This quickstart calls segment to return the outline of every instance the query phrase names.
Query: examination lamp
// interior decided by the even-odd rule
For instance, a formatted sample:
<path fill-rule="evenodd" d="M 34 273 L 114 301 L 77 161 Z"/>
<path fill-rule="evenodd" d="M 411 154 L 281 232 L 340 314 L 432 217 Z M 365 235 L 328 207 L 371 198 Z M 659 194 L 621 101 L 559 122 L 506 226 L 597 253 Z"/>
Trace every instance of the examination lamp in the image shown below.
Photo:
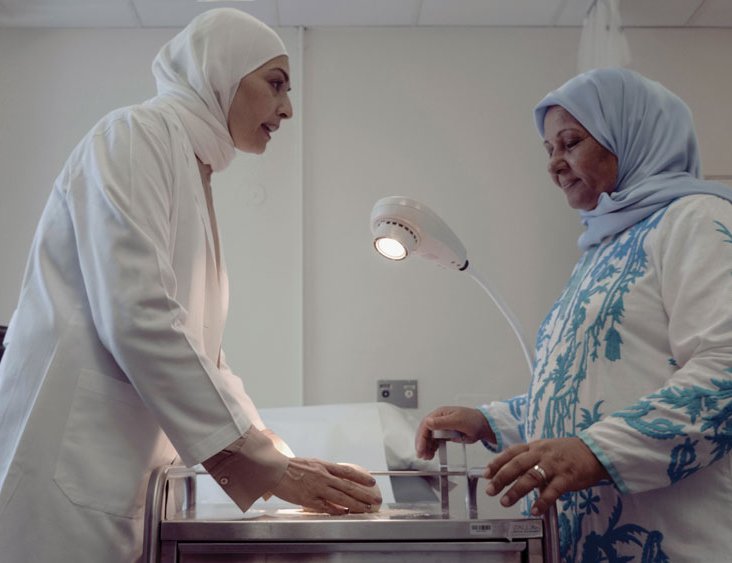
<path fill-rule="evenodd" d="M 399 261 L 415 255 L 431 261 L 444 268 L 465 272 L 483 288 L 507 320 L 519 341 L 530 371 L 533 366 L 533 358 L 517 319 L 510 309 L 500 296 L 469 263 L 464 245 L 445 222 L 424 204 L 409 198 L 398 196 L 390 196 L 378 200 L 372 209 L 370 221 L 374 247 L 383 256 L 391 260 Z"/>

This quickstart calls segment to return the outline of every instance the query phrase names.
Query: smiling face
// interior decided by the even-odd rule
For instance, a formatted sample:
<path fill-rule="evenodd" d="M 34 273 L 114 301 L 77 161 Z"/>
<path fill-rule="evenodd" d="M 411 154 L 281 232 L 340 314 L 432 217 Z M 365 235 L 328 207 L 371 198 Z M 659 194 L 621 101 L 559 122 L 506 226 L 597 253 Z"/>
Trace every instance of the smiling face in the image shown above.
<path fill-rule="evenodd" d="M 560 106 L 551 106 L 546 113 L 544 120 L 544 144 L 549 156 L 548 171 L 554 182 L 564 193 L 571 208 L 588 211 L 594 209 L 597 205 L 600 194 L 613 192 L 617 181 L 617 157 L 602 145 L 566 110 Z"/>
<path fill-rule="evenodd" d="M 289 63 L 286 54 L 272 59 L 241 79 L 229 111 L 227 123 L 235 147 L 241 151 L 258 154 L 263 153 L 272 133 L 279 128 L 281 120 L 292 118 L 293 111 L 288 92 L 290 91 L 289 72 Z"/>

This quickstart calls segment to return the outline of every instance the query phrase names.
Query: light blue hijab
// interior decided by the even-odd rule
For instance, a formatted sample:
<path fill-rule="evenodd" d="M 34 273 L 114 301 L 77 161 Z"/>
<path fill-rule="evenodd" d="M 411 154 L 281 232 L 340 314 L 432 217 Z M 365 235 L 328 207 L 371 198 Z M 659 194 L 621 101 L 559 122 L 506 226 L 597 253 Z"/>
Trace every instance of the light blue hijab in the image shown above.
<path fill-rule="evenodd" d="M 581 220 L 586 227 L 577 244 L 584 251 L 607 236 L 616 234 L 635 224 L 680 197 L 693 194 L 712 194 L 732 202 L 732 187 L 700 179 L 700 158 L 691 112 L 682 100 L 659 83 L 648 79 L 631 70 L 618 68 L 592 70 L 574 77 L 558 89 L 547 94 L 534 110 L 535 123 L 543 139 L 544 118 L 549 107 L 557 105 L 567 110 L 598 142 L 618 157 L 618 176 L 615 190 L 611 194 L 601 193 L 596 209 L 580 212 Z"/>

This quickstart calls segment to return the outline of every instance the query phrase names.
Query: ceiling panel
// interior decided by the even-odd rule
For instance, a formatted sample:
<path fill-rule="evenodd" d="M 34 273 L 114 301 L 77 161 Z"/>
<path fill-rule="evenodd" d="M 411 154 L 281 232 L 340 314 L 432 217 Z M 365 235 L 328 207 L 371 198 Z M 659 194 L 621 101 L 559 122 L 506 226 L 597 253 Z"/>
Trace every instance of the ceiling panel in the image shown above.
<path fill-rule="evenodd" d="M 629 27 L 651 27 L 682 26 L 686 25 L 703 0 L 621 0 L 620 5 L 623 25 Z M 727 4 L 732 4 L 731 0 L 726 0 Z"/>
<path fill-rule="evenodd" d="M 212 7 L 234 7 L 246 11 L 273 26 L 426 26 L 449 25 L 516 26 L 581 26 L 590 0 L 268 0 L 209 2 L 199 2 L 195 0 L 0 0 L 0 27 L 182 27 L 196 15 Z M 620 0 L 621 16 L 625 26 L 661 27 L 676 26 L 732 27 L 732 0 Z"/>
<path fill-rule="evenodd" d="M 468 25 L 491 26 L 548 26 L 552 25 L 556 13 L 563 0 L 423 0 L 419 21 L 419 25 Z"/>
<path fill-rule="evenodd" d="M 622 24 L 627 27 L 664 27 L 683 26 L 687 24 L 694 13 L 704 0 L 620 0 L 619 5 Z M 568 26 L 578 26 L 582 24 L 591 0 L 567 0 L 557 21 L 557 25 Z M 726 3 L 726 11 L 732 14 L 732 0 L 716 0 L 719 4 Z"/>
<path fill-rule="evenodd" d="M 562 26 L 581 26 L 582 24 L 590 4 L 590 0 L 565 0 L 561 8 L 555 21 L 555 25 Z"/>
<path fill-rule="evenodd" d="M 139 23 L 131 3 L 126 0 L 1 0 L 0 5 L 0 27 L 138 27 Z"/>
<path fill-rule="evenodd" d="M 271 26 L 278 26 L 277 7 L 275 0 L 257 0 L 244 2 L 240 1 L 224 2 L 201 2 L 194 0 L 132 0 L 138 12 L 142 27 L 183 27 L 188 24 L 193 17 L 212 8 L 231 7 L 242 10 L 256 17 Z"/>
<path fill-rule="evenodd" d="M 705 0 L 693 19 L 690 24 L 694 26 L 723 27 L 732 27 L 732 0 Z"/>
<path fill-rule="evenodd" d="M 280 25 L 285 26 L 411 26 L 416 24 L 420 1 L 414 0 L 276 0 L 279 8 Z"/>

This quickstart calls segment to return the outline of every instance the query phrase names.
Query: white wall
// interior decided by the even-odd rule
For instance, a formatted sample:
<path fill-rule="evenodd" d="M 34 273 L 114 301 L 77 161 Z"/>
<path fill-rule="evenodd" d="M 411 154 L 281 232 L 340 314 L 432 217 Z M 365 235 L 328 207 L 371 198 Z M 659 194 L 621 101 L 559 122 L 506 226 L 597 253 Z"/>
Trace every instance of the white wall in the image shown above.
<path fill-rule="evenodd" d="M 574 74 L 578 29 L 371 28 L 305 30 L 302 76 L 297 29 L 282 30 L 292 55 L 296 118 L 276 135 L 267 154 L 260 159 L 243 156 L 213 182 L 232 285 L 232 305 L 225 349 L 260 406 L 373 401 L 378 378 L 418 378 L 422 412 L 442 403 L 467 403 L 522 392 L 528 378 L 515 337 L 489 300 L 469 278 L 418 261 L 389 265 L 372 251 L 367 218 L 374 201 L 384 195 L 405 194 L 426 202 L 452 226 L 468 248 L 471 263 L 489 277 L 513 308 L 531 335 L 561 288 L 577 256 L 578 220 L 545 174 L 545 155 L 533 127 L 530 108 L 546 92 Z M 0 30 L 0 241 L 0 324 L 10 319 L 33 230 L 54 177 L 74 144 L 99 117 L 112 108 L 140 101 L 155 92 L 149 68 L 153 55 L 174 30 Z M 732 45 L 732 30 L 630 30 L 628 35 L 636 69 L 667 84 L 687 100 L 697 119 L 705 174 L 730 174 L 732 76 L 727 72 Z M 305 87 L 300 101 L 296 84 Z"/>
<path fill-rule="evenodd" d="M 378 378 L 418 378 L 422 409 L 429 409 L 440 404 L 478 401 L 466 393 L 502 398 L 525 390 L 528 374 L 518 346 L 505 321 L 475 283 L 459 273 L 444 271 L 424 262 L 387 263 L 373 252 L 367 224 L 372 204 L 383 195 L 407 195 L 423 201 L 445 219 L 466 245 L 471 263 L 488 276 L 532 335 L 566 280 L 578 254 L 575 241 L 580 229 L 577 218 L 546 173 L 546 155 L 534 127 L 531 109 L 545 93 L 574 75 L 580 29 L 427 28 L 423 29 L 319 29 L 306 34 L 304 72 L 305 80 L 305 399 L 308 404 L 373 400 Z M 636 69 L 667 84 L 685 98 L 696 115 L 705 173 L 732 173 L 732 112 L 729 108 L 732 77 L 727 71 L 732 47 L 732 30 L 631 30 L 627 31 Z"/>

